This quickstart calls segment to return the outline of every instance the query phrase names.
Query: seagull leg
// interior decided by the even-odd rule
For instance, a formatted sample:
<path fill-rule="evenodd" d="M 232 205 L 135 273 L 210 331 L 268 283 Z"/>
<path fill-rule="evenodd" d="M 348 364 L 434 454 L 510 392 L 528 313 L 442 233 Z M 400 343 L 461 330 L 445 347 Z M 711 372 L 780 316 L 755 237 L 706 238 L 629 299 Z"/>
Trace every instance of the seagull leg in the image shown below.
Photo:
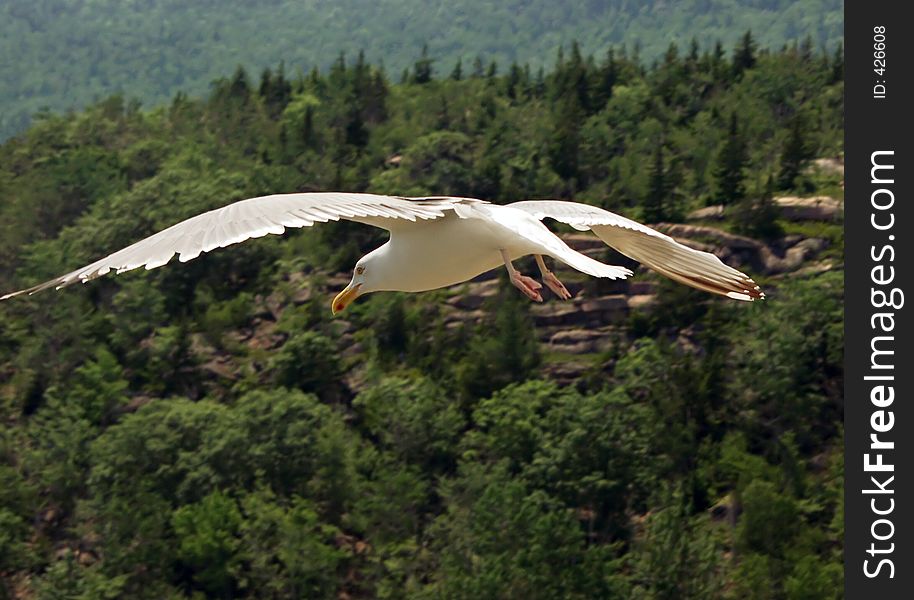
<path fill-rule="evenodd" d="M 561 282 L 546 266 L 542 255 L 535 255 L 536 261 L 542 275 L 543 280 L 548 287 L 560 298 L 564 300 L 570 299 L 572 296 L 566 288 Z"/>
<path fill-rule="evenodd" d="M 531 278 L 520 274 L 514 267 L 505 250 L 500 251 L 509 275 L 511 283 L 526 295 L 530 299 L 537 302 L 542 302 L 543 298 L 538 290 L 542 289 L 542 284 Z"/>

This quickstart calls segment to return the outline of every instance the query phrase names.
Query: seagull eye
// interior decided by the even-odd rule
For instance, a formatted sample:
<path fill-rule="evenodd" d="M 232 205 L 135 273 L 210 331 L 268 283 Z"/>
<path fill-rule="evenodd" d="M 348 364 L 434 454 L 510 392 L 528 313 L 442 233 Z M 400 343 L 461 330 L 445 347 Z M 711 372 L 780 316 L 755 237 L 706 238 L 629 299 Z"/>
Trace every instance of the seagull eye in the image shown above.
<path fill-rule="evenodd" d="M 357 266 L 356 269 L 356 273 L 360 275 L 364 273 L 365 269 L 363 266 Z"/>

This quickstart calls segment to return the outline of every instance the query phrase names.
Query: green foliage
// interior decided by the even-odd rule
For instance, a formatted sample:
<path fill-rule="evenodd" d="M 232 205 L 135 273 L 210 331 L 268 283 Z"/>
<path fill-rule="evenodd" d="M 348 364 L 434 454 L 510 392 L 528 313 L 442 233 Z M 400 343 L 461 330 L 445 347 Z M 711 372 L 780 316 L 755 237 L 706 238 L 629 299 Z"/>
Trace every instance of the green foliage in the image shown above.
<path fill-rule="evenodd" d="M 507 384 L 528 378 L 540 360 L 537 344 L 527 310 L 527 304 L 509 290 L 503 285 L 497 306 L 489 323 L 482 324 L 471 339 L 466 355 L 456 367 L 457 386 L 465 396 L 472 398 L 484 397 Z"/>
<path fill-rule="evenodd" d="M 200 502 L 183 506 L 176 510 L 172 515 L 172 523 L 178 542 L 177 558 L 195 570 L 194 578 L 205 590 L 216 595 L 227 595 L 232 589 L 232 571 L 238 566 L 236 554 L 241 543 L 236 534 L 243 518 L 234 500 L 217 491 L 204 497 Z"/>
<path fill-rule="evenodd" d="M 659 510 L 648 517 L 640 550 L 635 556 L 634 568 L 636 585 L 632 597 L 659 599 L 715 598 L 721 596 L 723 579 L 718 571 L 717 549 L 711 529 L 703 517 L 690 515 L 690 508 L 681 494 L 668 493 Z"/>
<path fill-rule="evenodd" d="M 843 516 L 842 429 L 842 271 L 779 275 L 764 283 L 768 300 L 746 306 L 657 279 L 654 305 L 615 322 L 578 321 L 578 314 L 535 308 L 502 279 L 495 294 L 486 282 L 419 295 L 387 294 L 361 299 L 331 321 L 325 295 L 339 290 L 357 257 L 384 241 L 385 233 L 351 223 L 334 223 L 282 237 L 271 236 L 154 271 L 131 273 L 0 305 L 0 573 L 0 594 L 56 598 L 266 597 L 791 598 L 839 596 Z M 750 18 L 754 34 L 736 48 L 643 37 L 642 57 L 662 56 L 648 68 L 629 47 L 587 57 L 593 38 L 564 48 L 550 72 L 508 58 L 506 48 L 464 62 L 444 80 L 442 38 L 388 66 L 412 65 L 403 85 L 390 85 L 383 69 L 338 55 L 327 72 L 274 65 L 254 79 L 232 61 L 202 100 L 180 95 L 150 112 L 114 96 L 75 114 L 44 116 L 0 151 L 0 289 L 7 291 L 61 273 L 178 221 L 243 197 L 296 190 L 352 189 L 404 194 L 460 194 L 503 202 L 536 197 L 570 197 L 632 214 L 672 220 L 712 199 L 732 200 L 723 227 L 757 236 L 781 236 L 777 229 L 829 241 L 822 257 L 839 266 L 844 252 L 840 223 L 783 223 L 772 218 L 771 193 L 793 133 L 792 114 L 817 119 L 801 132 L 806 157 L 842 155 L 843 85 L 837 58 L 806 45 L 765 51 L 769 30 Z M 612 326 L 610 351 L 571 356 L 547 345 L 558 329 L 585 328 Z M 792 39 L 812 22 L 800 2 L 773 13 L 772 35 Z M 791 188 L 839 195 L 841 177 L 807 169 L 801 160 Z M 532 8 L 514 16 L 521 23 L 562 11 L 557 27 L 591 7 Z M 633 18 L 611 2 L 612 23 L 637 24 L 671 12 L 657 3 Z M 228 2 L 213 16 L 227 36 L 241 22 L 237 5 Z M 589 281 L 581 297 L 623 292 L 625 283 Z M 195 21 L 174 18 L 169 50 L 188 47 L 179 33 Z M 580 359 L 589 365 L 587 376 L 569 382 L 562 368 Z M 44 23 L 52 2 L 16 12 Z M 89 4 L 70 16 L 73 30 L 104 3 Z M 363 9 L 380 25 L 396 10 Z M 553 32 L 536 43 L 558 45 Z M 487 43 L 511 38 L 496 30 Z M 114 66 L 95 58 L 100 74 Z"/>
<path fill-rule="evenodd" d="M 4 7 L 0 13 L 0 52 L 21 59 L 0 69 L 0 139 L 21 131 L 31 115 L 47 107 L 56 110 L 78 107 L 121 90 L 151 106 L 170 100 L 176 92 L 204 93 L 211 81 L 233 69 L 241 56 L 247 68 L 258 73 L 284 59 L 292 72 L 331 65 L 341 49 L 353 56 L 362 48 L 372 61 L 383 59 L 392 74 L 412 65 L 423 46 L 429 48 L 427 60 L 446 66 L 480 53 L 502 64 L 532 62 L 534 67 L 544 65 L 560 41 L 578 38 L 587 53 L 599 50 L 608 43 L 637 45 L 641 57 L 649 61 L 664 54 L 672 40 L 682 44 L 692 36 L 735 43 L 740 34 L 750 27 L 762 45 L 776 47 L 814 31 L 816 47 L 836 48 L 842 37 L 841 3 L 830 0 L 791 2 L 783 0 L 743 1 L 711 6 L 698 0 L 678 3 L 676 9 L 654 2 L 638 8 L 619 1 L 567 7 L 539 1 L 516 11 L 512 6 L 474 0 L 438 4 L 433 11 L 417 0 L 403 0 L 378 6 L 358 0 L 339 1 L 332 12 L 323 6 L 289 1 L 223 2 L 216 11 L 207 3 L 198 5 L 164 0 L 129 3 L 102 1 L 82 4 L 68 0 L 51 0 Z M 287 96 L 280 69 L 259 92 L 273 106 L 280 106 Z M 735 61 L 744 69 L 747 63 L 739 53 Z M 404 35 L 401 25 L 407 18 L 411 25 Z"/>
<path fill-rule="evenodd" d="M 341 366 L 336 355 L 337 350 L 331 340 L 316 332 L 300 332 L 287 341 L 271 359 L 269 366 L 274 383 L 291 389 L 296 388 L 323 396 L 334 395 L 338 388 L 338 381 L 341 374 Z"/>
<path fill-rule="evenodd" d="M 773 187 L 772 178 L 768 177 L 764 191 L 756 198 L 742 200 L 730 209 L 730 214 L 733 219 L 736 231 L 742 234 L 766 240 L 771 240 L 782 236 L 784 232 L 779 222 L 780 212 L 773 198 Z"/>
<path fill-rule="evenodd" d="M 613 560 L 611 546 L 586 545 L 575 517 L 542 491 L 528 491 L 522 483 L 511 479 L 499 465 L 490 473 L 473 465 L 441 489 L 448 509 L 436 521 L 432 529 L 433 543 L 440 549 L 441 557 L 427 595 L 460 598 L 498 597 L 505 598 L 583 598 L 606 597 L 624 593 L 625 585 L 619 573 L 618 561 Z"/>
<path fill-rule="evenodd" d="M 335 527 L 322 523 L 320 515 L 315 506 L 308 500 L 295 496 L 290 499 L 277 498 L 271 491 L 259 490 L 243 498 L 242 507 L 245 516 L 239 525 L 239 559 L 243 561 L 243 568 L 238 577 L 241 587 L 261 596 L 272 597 L 326 597 L 332 594 L 337 582 L 337 570 L 346 554 L 332 544 L 339 531 Z"/>
<path fill-rule="evenodd" d="M 797 187 L 797 180 L 806 164 L 814 156 L 809 144 L 807 128 L 804 115 L 798 112 L 791 119 L 789 127 L 789 134 L 782 151 L 780 161 L 780 169 L 778 175 L 778 182 L 780 189 L 793 189 Z"/>
<path fill-rule="evenodd" d="M 781 493 L 770 483 L 760 480 L 754 480 L 742 491 L 742 505 L 743 509 L 738 536 L 740 548 L 744 550 L 781 558 L 796 534 L 796 529 L 790 525 L 797 521 L 798 508 L 792 498 Z"/>
<path fill-rule="evenodd" d="M 86 567 L 79 564 L 72 552 L 66 551 L 63 556 L 57 559 L 38 579 L 35 583 L 36 598 L 43 600 L 113 600 L 121 597 L 124 591 L 126 576 L 107 577 L 97 565 Z"/>
<path fill-rule="evenodd" d="M 469 159 L 472 153 L 472 144 L 470 138 L 463 133 L 442 131 L 431 133 L 416 140 L 404 154 L 399 169 L 382 172 L 371 181 L 371 188 L 378 193 L 392 193 L 421 196 L 421 195 L 460 194 L 472 189 L 473 185 L 472 164 Z"/>
<path fill-rule="evenodd" d="M 737 114 L 735 111 L 731 116 L 730 123 L 726 140 L 720 151 L 716 175 L 719 194 L 718 202 L 723 205 L 737 204 L 745 198 L 745 187 L 744 183 L 745 171 L 748 161 L 748 153 L 746 144 L 740 132 Z"/>
<path fill-rule="evenodd" d="M 385 378 L 357 396 L 353 401 L 353 405 L 359 412 L 368 431 L 373 436 L 377 438 L 382 448 L 391 451 L 403 462 L 416 464 L 425 472 L 434 472 L 445 468 L 455 460 L 457 442 L 464 427 L 464 418 L 445 391 L 426 379 L 420 378 Z"/>

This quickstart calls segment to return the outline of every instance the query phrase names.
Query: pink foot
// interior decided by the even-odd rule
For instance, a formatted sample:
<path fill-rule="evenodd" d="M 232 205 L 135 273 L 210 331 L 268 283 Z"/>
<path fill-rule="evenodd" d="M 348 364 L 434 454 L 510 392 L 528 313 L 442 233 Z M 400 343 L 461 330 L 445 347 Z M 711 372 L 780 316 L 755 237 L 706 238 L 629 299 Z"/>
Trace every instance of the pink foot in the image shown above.
<path fill-rule="evenodd" d="M 572 296 L 565 286 L 562 283 L 552 272 L 545 272 L 543 275 L 543 279 L 546 285 L 560 298 L 564 300 L 569 300 Z"/>
<path fill-rule="evenodd" d="M 531 278 L 523 275 L 515 271 L 511 276 L 511 283 L 525 294 L 530 299 L 537 302 L 542 302 L 543 298 L 538 290 L 542 289 L 542 284 Z"/>

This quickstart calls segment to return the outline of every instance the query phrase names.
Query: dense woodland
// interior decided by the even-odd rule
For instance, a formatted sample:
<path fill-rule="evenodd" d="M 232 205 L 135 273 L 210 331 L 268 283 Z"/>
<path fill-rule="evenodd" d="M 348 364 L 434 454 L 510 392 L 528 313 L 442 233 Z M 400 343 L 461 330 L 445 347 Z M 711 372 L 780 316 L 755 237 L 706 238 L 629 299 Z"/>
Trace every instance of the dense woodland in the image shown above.
<path fill-rule="evenodd" d="M 339 189 L 402 194 L 456 194 L 502 202 L 528 198 L 574 198 L 654 223 L 679 220 L 693 208 L 724 203 L 728 217 L 719 227 L 768 241 L 794 233 L 828 238 L 839 270 L 758 279 L 769 299 L 747 305 L 657 280 L 657 302 L 620 323 L 613 350 L 588 357 L 593 367 L 576 381 L 560 385 L 545 374 L 562 357 L 537 344 L 528 301 L 505 281 L 477 322 L 445 328 L 438 307 L 459 288 L 415 295 L 379 294 L 359 299 L 339 318 L 330 318 L 329 301 L 356 256 L 383 241 L 383 232 L 341 222 L 259 239 L 150 272 L 135 272 L 0 304 L 0 596 L 44 599 L 169 598 L 836 598 L 842 595 L 843 479 L 842 470 L 843 236 L 840 223 L 788 224 L 771 207 L 775 194 L 843 196 L 840 179 L 808 168 L 812 158 L 842 156 L 843 55 L 804 43 L 764 51 L 747 32 L 737 44 L 673 44 L 649 67 L 620 46 L 589 56 L 566 45 L 547 69 L 480 59 L 442 65 L 423 53 L 404 72 L 388 73 L 356 54 L 340 56 L 328 70 L 304 70 L 288 63 L 253 75 L 240 68 L 216 82 L 203 99 L 181 94 L 151 111 L 115 95 L 72 115 L 45 114 L 0 150 L 0 291 L 14 290 L 70 270 L 186 217 L 246 197 L 278 192 Z M 269 346 L 249 334 L 278 313 Z"/>
<path fill-rule="evenodd" d="M 315 65 L 326 69 L 342 50 L 353 56 L 362 48 L 371 62 L 383 62 L 393 74 L 410 65 L 426 42 L 436 66 L 443 69 L 458 60 L 471 61 L 478 55 L 506 66 L 513 61 L 548 67 L 558 45 L 577 38 L 585 52 L 597 52 L 613 44 L 637 45 L 641 56 L 649 61 L 662 55 L 671 40 L 685 47 L 695 34 L 730 45 L 749 28 L 763 45 L 774 47 L 809 34 L 816 46 L 834 50 L 843 36 L 843 2 L 839 0 L 601 0 L 558 2 L 547 0 L 193 0 L 16 0 L 0 3 L 0 95 L 0 141 L 23 130 L 33 114 L 47 107 L 56 112 L 81 107 L 117 92 L 153 107 L 167 101 L 180 89 L 194 96 L 206 94 L 210 81 L 231 71 L 239 63 L 255 73 L 284 59 L 290 66 Z"/>

